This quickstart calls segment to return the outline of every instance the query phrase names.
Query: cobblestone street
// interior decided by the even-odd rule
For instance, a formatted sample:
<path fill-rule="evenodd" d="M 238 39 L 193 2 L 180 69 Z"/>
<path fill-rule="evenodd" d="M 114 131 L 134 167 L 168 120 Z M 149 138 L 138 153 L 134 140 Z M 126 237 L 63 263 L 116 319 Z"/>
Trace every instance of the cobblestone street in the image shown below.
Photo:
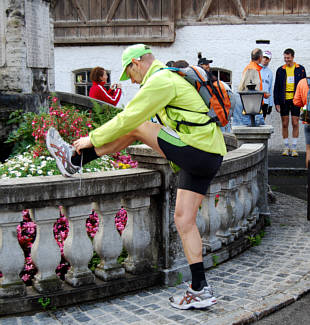
<path fill-rule="evenodd" d="M 101 324 L 115 325 L 130 324 L 136 325 L 157 324 L 198 324 L 215 325 L 251 323 L 299 299 L 301 295 L 310 290 L 310 223 L 306 219 L 306 202 L 280 193 L 275 193 L 277 197 L 277 204 L 270 205 L 271 211 L 271 225 L 265 229 L 265 235 L 260 245 L 253 247 L 232 260 L 218 266 L 207 272 L 207 278 L 214 288 L 218 303 L 208 309 L 198 310 L 179 311 L 169 306 L 168 301 L 169 296 L 173 294 L 180 294 L 187 287 L 184 283 L 175 287 L 157 287 L 105 301 L 98 301 L 81 305 L 28 315 L 23 315 L 0 318 L 0 324 L 6 325 L 11 324 Z"/>

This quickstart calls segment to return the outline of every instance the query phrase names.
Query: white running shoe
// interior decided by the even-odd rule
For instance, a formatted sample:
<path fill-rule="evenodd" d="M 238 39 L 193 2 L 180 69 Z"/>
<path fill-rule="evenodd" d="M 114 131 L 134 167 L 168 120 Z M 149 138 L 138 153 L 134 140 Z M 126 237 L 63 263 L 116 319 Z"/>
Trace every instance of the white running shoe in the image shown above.
<path fill-rule="evenodd" d="M 205 308 L 210 306 L 216 303 L 217 301 L 215 297 L 213 296 L 213 292 L 210 286 L 208 286 L 204 287 L 201 291 L 194 291 L 190 285 L 183 296 L 169 297 L 171 298 L 169 298 L 171 306 L 175 308 L 185 310 L 185 309 L 196 308 L 200 309 L 201 308 Z"/>
<path fill-rule="evenodd" d="M 76 166 L 71 163 L 71 159 L 72 155 L 75 151 L 74 147 L 63 140 L 59 133 L 55 128 L 51 127 L 48 131 L 46 138 L 46 144 L 49 151 L 51 155 L 55 158 L 57 166 L 63 176 L 71 177 L 74 174 L 80 171 L 81 167 L 80 166 Z"/>
<path fill-rule="evenodd" d="M 282 153 L 282 156 L 289 156 L 290 152 L 290 149 L 289 148 L 285 148 Z"/>
<path fill-rule="evenodd" d="M 298 157 L 298 153 L 296 149 L 292 149 L 291 152 L 291 156 L 294 157 Z"/>

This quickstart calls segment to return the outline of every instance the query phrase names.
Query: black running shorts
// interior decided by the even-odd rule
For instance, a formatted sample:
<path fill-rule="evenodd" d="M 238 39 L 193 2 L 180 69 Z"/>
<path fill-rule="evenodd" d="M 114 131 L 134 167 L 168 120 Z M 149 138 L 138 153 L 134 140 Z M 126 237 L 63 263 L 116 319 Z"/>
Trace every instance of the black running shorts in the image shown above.
<path fill-rule="evenodd" d="M 187 190 L 205 195 L 210 184 L 220 167 L 223 159 L 222 155 L 207 152 L 197 149 L 184 143 L 179 139 L 176 138 L 168 133 L 162 128 L 158 135 L 158 142 L 159 146 L 164 153 L 167 159 L 180 167 L 179 175 L 178 188 Z"/>
<path fill-rule="evenodd" d="M 291 116 L 295 116 L 299 117 L 300 115 L 300 108 L 294 105 L 293 103 L 293 99 L 288 99 L 290 100 L 285 100 L 285 103 L 280 105 L 280 115 L 283 116 L 289 116 L 289 115 L 291 111 Z"/>

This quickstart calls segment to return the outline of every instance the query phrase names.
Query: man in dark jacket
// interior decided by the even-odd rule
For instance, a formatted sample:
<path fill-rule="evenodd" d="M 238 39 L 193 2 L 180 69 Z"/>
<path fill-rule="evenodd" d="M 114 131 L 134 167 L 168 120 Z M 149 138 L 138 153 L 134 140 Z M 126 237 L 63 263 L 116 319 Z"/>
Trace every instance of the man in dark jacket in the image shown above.
<path fill-rule="evenodd" d="M 284 51 L 284 58 L 285 64 L 277 69 L 274 88 L 274 101 L 276 110 L 281 114 L 282 128 L 282 135 L 284 143 L 284 149 L 281 155 L 288 156 L 291 151 L 291 156 L 296 157 L 298 154 L 296 149 L 297 145 L 297 141 L 299 134 L 299 119 L 300 109 L 293 104 L 293 100 L 297 85 L 300 80 L 306 77 L 306 72 L 304 67 L 294 62 L 294 50 L 289 48 Z M 288 137 L 289 115 L 291 111 L 292 129 L 293 127 L 292 138 L 292 148 L 290 149 L 288 141 Z"/>

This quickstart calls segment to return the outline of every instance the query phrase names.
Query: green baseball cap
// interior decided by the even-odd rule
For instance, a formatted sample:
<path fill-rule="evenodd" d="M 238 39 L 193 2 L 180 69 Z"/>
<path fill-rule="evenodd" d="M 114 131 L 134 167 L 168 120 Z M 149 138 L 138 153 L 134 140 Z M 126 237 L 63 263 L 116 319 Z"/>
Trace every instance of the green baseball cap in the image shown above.
<path fill-rule="evenodd" d="M 133 58 L 137 59 L 144 55 L 152 52 L 149 46 L 148 46 L 144 44 L 136 44 L 131 46 L 130 46 L 125 49 L 122 55 L 122 64 L 123 70 L 120 79 L 120 81 L 128 80 L 129 76 L 127 75 L 126 70 L 127 66 L 131 63 Z"/>

